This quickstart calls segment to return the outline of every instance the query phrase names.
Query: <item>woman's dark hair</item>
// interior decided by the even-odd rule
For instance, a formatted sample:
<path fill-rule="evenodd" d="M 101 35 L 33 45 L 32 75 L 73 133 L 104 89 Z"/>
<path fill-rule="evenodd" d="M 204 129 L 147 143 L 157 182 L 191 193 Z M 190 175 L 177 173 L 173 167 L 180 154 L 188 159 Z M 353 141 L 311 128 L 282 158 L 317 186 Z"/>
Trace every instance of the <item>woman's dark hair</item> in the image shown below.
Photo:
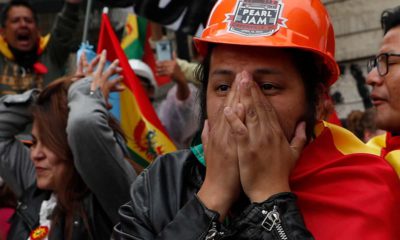
<path fill-rule="evenodd" d="M 285 50 L 291 54 L 294 65 L 300 73 L 305 86 L 307 105 L 307 112 L 304 121 L 306 121 L 306 132 L 308 140 L 313 136 L 314 126 L 317 120 L 317 110 L 320 99 L 322 96 L 325 87 L 327 83 L 326 82 L 330 74 L 329 70 L 323 64 L 323 59 L 310 52 L 292 48 L 285 48 Z M 209 46 L 208 53 L 200 66 L 196 69 L 195 76 L 201 83 L 199 94 L 201 108 L 200 125 L 203 126 L 205 118 L 207 120 L 207 105 L 206 98 L 208 83 L 208 74 L 210 70 L 211 56 L 212 51 L 215 45 L 211 44 Z"/>
<path fill-rule="evenodd" d="M 381 26 L 384 32 L 384 36 L 390 30 L 395 27 L 400 26 L 400 6 L 397 6 L 397 7 L 383 11 L 381 15 Z"/>
<path fill-rule="evenodd" d="M 1 21 L 1 25 L 4 29 L 7 20 L 8 18 L 8 14 L 12 7 L 15 7 L 22 6 L 27 8 L 32 12 L 35 22 L 38 23 L 38 18 L 36 10 L 33 7 L 29 1 L 25 0 L 11 0 L 10 2 L 5 5 L 4 6 L 1 12 L 1 16 L 0 21 Z"/>
<path fill-rule="evenodd" d="M 34 118 L 34 121 L 40 132 L 40 139 L 46 147 L 56 154 L 60 159 L 66 163 L 65 175 L 62 177 L 63 181 L 61 182 L 62 186 L 57 186 L 57 205 L 52 216 L 52 222 L 53 226 L 64 222 L 64 231 L 65 239 L 71 239 L 72 237 L 74 214 L 80 214 L 89 233 L 91 232 L 89 226 L 88 219 L 83 206 L 83 198 L 90 191 L 75 167 L 73 155 L 68 143 L 66 131 L 69 111 L 68 106 L 68 91 L 73 82 L 72 79 L 75 77 L 62 77 L 48 85 L 38 96 L 36 103 L 33 105 L 31 110 Z M 123 136 L 120 128 L 116 121 L 110 117 L 109 124 L 112 129 Z"/>
<path fill-rule="evenodd" d="M 5 184 L 4 184 L 0 186 L 0 209 L 3 208 L 16 208 L 17 204 L 17 200 L 16 196 L 9 187 Z"/>

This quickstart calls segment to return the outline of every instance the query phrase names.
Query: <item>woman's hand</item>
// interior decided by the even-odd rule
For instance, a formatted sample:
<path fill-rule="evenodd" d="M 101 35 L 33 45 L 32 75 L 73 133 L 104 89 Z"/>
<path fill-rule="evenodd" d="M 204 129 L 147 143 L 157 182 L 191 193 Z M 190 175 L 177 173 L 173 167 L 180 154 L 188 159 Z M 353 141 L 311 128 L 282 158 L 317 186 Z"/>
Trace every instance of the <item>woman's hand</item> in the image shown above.
<path fill-rule="evenodd" d="M 92 60 L 93 61 L 89 64 L 86 57 L 84 51 L 81 55 L 75 76 L 73 80 L 74 82 L 85 77 L 92 77 L 93 79 L 90 88 L 91 95 L 99 88 L 102 92 L 106 103 L 106 107 L 109 109 L 112 107 L 108 100 L 109 94 L 111 92 L 118 91 L 122 91 L 125 89 L 123 85 L 120 84 L 123 79 L 124 78 L 120 75 L 114 79 L 109 80 L 113 75 L 122 73 L 122 70 L 119 66 L 118 68 L 119 60 L 114 61 L 110 64 L 104 72 L 104 69 L 107 62 L 106 56 L 107 57 L 105 49 L 101 54 Z"/>
<path fill-rule="evenodd" d="M 243 190 L 252 202 L 263 202 L 276 193 L 290 191 L 289 182 L 289 175 L 306 143 L 305 126 L 304 122 L 298 124 L 294 137 L 289 144 L 282 130 L 275 111 L 271 104 L 263 95 L 257 84 L 253 81 L 250 74 L 243 72 L 241 74 L 239 87 L 240 103 L 235 108 L 244 109 L 245 121 L 242 121 L 229 107 L 224 111 L 226 118 L 230 125 L 236 139 L 239 163 L 240 179 Z"/>

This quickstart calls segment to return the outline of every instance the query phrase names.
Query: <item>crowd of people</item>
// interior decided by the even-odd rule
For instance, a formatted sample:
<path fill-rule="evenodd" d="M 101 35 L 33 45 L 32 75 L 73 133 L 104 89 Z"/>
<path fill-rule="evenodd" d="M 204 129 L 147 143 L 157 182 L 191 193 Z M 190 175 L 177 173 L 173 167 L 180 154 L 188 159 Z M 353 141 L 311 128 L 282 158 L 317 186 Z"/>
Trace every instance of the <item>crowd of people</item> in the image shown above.
<path fill-rule="evenodd" d="M 126 136 L 119 123 L 110 113 L 109 94 L 124 91 L 119 60 L 107 64 L 107 52 L 103 51 L 90 62 L 81 54 L 75 73 L 68 74 L 67 57 L 79 47 L 74 36 L 78 32 L 80 0 L 66 0 L 49 35 L 40 37 L 37 13 L 27 0 L 11 0 L 3 9 L 1 15 L 0 54 L 0 240 L 11 239 L 33 240 L 76 239 L 265 239 L 400 239 L 400 232 L 395 223 L 400 217 L 400 135 L 400 87 L 396 85 L 400 75 L 400 6 L 383 12 L 381 19 L 384 36 L 378 54 L 369 60 L 367 82 L 372 88 L 371 99 L 375 108 L 350 113 L 346 123 L 347 129 L 325 121 L 334 108 L 327 97 L 328 88 L 337 81 L 340 73 L 335 58 L 335 35 L 329 15 L 320 1 L 272 0 L 255 1 L 237 0 L 218 0 L 201 35 L 193 40 L 202 63 L 190 63 L 180 59 L 173 52 L 171 60 L 158 61 L 154 70 L 141 60 L 128 61 L 178 150 L 158 157 L 144 171 L 135 166 L 126 144 Z M 160 102 L 153 101 L 159 92 L 156 76 L 170 76 L 173 85 Z M 28 142 L 19 136 L 27 131 L 31 134 Z"/>

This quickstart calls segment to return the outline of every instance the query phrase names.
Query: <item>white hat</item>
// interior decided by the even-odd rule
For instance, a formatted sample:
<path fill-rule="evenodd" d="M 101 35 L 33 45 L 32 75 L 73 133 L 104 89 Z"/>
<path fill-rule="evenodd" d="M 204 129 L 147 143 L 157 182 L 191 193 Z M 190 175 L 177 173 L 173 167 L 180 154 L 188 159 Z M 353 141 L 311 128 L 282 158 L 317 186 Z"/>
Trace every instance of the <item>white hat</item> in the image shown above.
<path fill-rule="evenodd" d="M 132 68 L 137 76 L 143 77 L 149 80 L 152 86 L 156 89 L 157 87 L 157 83 L 156 81 L 153 73 L 149 66 L 147 64 L 140 60 L 134 59 L 130 59 L 132 60 L 129 60 L 130 67 Z"/>

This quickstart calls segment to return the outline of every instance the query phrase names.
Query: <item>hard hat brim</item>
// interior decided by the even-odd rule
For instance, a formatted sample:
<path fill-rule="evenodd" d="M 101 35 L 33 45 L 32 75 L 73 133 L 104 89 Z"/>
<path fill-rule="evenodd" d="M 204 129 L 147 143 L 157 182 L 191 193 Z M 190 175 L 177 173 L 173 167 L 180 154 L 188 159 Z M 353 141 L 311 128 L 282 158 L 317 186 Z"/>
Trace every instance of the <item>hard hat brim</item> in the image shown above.
<path fill-rule="evenodd" d="M 197 37 L 193 39 L 197 50 L 201 56 L 205 56 L 208 54 L 209 44 L 217 44 L 215 45 L 224 44 L 242 46 L 247 46 L 260 47 L 267 48 L 265 47 L 277 48 L 298 49 L 306 51 L 313 53 L 320 59 L 321 59 L 329 72 L 329 76 L 328 79 L 325 79 L 327 87 L 333 85 L 337 80 L 340 74 L 340 71 L 335 59 L 330 54 L 326 54 L 314 49 L 314 48 L 298 45 L 297 46 L 292 43 L 288 44 L 284 42 L 277 41 L 276 39 L 271 40 L 267 46 L 265 46 L 265 43 L 259 44 L 257 41 L 253 42 L 242 43 L 227 41 L 223 41 L 214 39 L 200 38 Z"/>

